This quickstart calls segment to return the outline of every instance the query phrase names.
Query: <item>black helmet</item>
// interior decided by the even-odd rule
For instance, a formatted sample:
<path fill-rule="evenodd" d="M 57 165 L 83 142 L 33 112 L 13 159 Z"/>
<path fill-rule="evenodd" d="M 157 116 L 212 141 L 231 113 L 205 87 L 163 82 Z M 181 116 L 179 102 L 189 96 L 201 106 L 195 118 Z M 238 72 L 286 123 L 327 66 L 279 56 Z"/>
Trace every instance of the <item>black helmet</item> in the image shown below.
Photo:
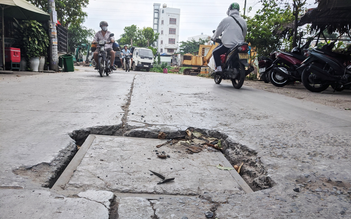
<path fill-rule="evenodd" d="M 100 27 L 104 26 L 108 26 L 108 23 L 105 21 L 101 21 L 100 23 Z"/>

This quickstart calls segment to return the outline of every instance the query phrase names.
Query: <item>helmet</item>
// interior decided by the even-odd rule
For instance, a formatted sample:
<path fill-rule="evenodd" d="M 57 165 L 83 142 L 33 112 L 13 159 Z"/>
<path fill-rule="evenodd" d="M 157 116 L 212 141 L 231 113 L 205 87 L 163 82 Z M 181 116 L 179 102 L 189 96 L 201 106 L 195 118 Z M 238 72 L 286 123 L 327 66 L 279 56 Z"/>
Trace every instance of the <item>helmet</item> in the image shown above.
<path fill-rule="evenodd" d="M 100 27 L 104 26 L 108 26 L 108 23 L 105 21 L 101 21 L 100 23 Z"/>
<path fill-rule="evenodd" d="M 240 11 L 240 7 L 238 3 L 235 2 L 231 4 L 228 9 L 230 10 L 234 10 L 235 9 L 239 11 Z"/>
<path fill-rule="evenodd" d="M 124 47 L 128 47 L 127 43 L 125 46 L 124 44 Z"/>

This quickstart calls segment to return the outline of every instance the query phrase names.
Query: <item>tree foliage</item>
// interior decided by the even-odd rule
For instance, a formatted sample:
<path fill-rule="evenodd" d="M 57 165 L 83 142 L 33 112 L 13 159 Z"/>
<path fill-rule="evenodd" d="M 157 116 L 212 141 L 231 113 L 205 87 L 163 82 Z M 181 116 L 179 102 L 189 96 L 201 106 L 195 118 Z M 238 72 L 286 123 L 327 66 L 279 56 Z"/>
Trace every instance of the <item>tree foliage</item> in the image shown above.
<path fill-rule="evenodd" d="M 142 29 L 138 28 L 136 25 L 132 25 L 124 28 L 124 32 L 121 36 L 121 37 L 118 41 L 120 45 L 127 44 L 128 44 L 132 46 L 144 47 L 148 47 L 154 43 L 158 38 L 159 34 L 154 32 L 152 28 L 151 27 L 147 27 Z"/>
<path fill-rule="evenodd" d="M 203 45 L 208 41 L 201 39 L 198 40 L 200 41 L 196 41 L 193 39 L 189 41 L 181 41 L 180 44 L 180 53 L 183 54 L 189 53 L 194 55 L 198 53 L 200 44 L 201 45 Z"/>
<path fill-rule="evenodd" d="M 15 43 L 14 41 L 14 46 L 21 48 L 22 53 L 28 60 L 33 57 L 46 56 L 47 54 L 47 50 L 49 46 L 49 37 L 47 31 L 43 28 L 42 24 L 37 21 L 33 20 L 27 20 L 19 21 L 15 20 L 14 24 L 14 32 L 15 38 L 14 36 Z"/>
<path fill-rule="evenodd" d="M 291 5 L 288 3 L 282 4 L 278 4 L 276 0 L 261 0 L 263 8 L 257 11 L 254 17 L 247 19 L 248 32 L 246 41 L 250 42 L 253 47 L 256 47 L 256 50 L 259 56 L 268 56 L 270 52 L 274 51 L 280 48 L 282 44 L 282 38 L 284 38 L 284 34 L 283 30 L 289 25 L 287 24 L 292 24 L 294 17 Z"/>
<path fill-rule="evenodd" d="M 61 24 L 67 28 L 70 24 L 77 25 L 81 25 L 79 24 L 83 23 L 84 19 L 87 15 L 82 9 L 88 5 L 89 4 L 89 0 L 55 0 L 55 4 L 57 13 L 58 20 L 59 20 Z M 48 12 L 48 0 L 27 0 L 31 3 L 47 12 Z"/>
<path fill-rule="evenodd" d="M 92 29 L 87 29 L 86 27 L 79 25 L 70 25 L 68 29 L 68 41 L 69 51 L 73 53 L 75 49 L 76 48 L 82 44 L 89 44 L 92 40 L 89 39 L 95 36 L 95 31 Z"/>

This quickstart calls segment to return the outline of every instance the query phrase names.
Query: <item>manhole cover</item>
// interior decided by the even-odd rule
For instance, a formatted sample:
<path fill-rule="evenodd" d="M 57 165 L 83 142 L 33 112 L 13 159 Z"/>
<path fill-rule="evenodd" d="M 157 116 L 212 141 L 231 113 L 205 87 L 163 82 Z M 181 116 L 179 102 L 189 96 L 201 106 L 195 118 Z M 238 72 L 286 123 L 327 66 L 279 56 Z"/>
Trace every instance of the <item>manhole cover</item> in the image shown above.
<path fill-rule="evenodd" d="M 221 152 L 216 152 L 206 149 L 198 153 L 188 154 L 185 147 L 178 144 L 164 146 L 160 148 L 155 148 L 167 140 L 110 136 L 90 135 L 76 155 L 58 180 L 52 189 L 69 191 L 94 189 L 99 190 L 108 190 L 114 192 L 177 195 L 227 194 L 242 193 L 242 189 L 247 193 L 252 192 L 251 188 L 246 184 L 235 170 L 225 170 L 217 167 L 232 167 Z M 156 184 L 162 180 L 149 170 L 162 174 L 167 178 L 173 178 L 175 179 L 163 184 Z M 164 153 L 170 157 L 166 159 L 160 159 L 156 153 Z"/>

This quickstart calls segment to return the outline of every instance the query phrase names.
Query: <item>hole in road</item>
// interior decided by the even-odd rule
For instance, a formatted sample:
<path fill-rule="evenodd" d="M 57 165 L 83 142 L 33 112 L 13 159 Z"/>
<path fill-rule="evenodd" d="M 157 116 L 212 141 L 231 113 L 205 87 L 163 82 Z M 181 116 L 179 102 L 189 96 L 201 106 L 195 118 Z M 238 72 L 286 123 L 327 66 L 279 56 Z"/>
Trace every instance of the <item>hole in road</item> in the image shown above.
<path fill-rule="evenodd" d="M 67 166 L 77 152 L 79 148 L 90 134 L 103 135 L 148 138 L 159 138 L 168 139 L 167 144 L 180 143 L 184 145 L 188 153 L 197 153 L 198 148 L 206 148 L 210 150 L 217 150 L 222 152 L 231 165 L 231 168 L 240 168 L 240 175 L 251 188 L 254 191 L 270 188 L 275 184 L 268 175 L 263 164 L 255 151 L 244 145 L 235 142 L 226 135 L 217 131 L 194 128 L 188 128 L 187 130 L 173 131 L 165 131 L 161 129 L 156 130 L 144 129 L 122 129 L 120 124 L 115 126 L 105 126 L 93 127 L 74 131 L 69 135 L 77 144 L 71 145 L 59 153 L 61 154 L 53 162 L 40 164 L 32 167 L 21 167 L 12 171 L 16 174 L 28 177 L 34 181 L 42 183 L 42 186 L 51 188 L 55 183 Z"/>

